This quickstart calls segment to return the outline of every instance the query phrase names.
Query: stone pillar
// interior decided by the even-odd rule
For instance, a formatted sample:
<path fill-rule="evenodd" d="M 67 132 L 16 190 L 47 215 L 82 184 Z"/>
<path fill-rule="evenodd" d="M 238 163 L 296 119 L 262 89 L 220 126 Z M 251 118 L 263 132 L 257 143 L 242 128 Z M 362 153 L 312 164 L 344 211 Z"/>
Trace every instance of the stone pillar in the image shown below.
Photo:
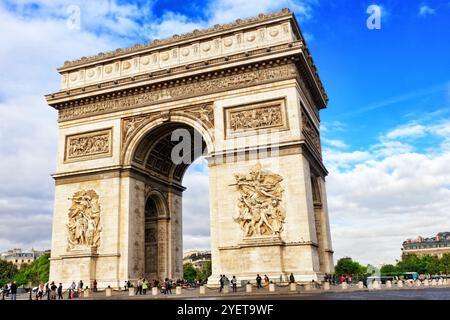
<path fill-rule="evenodd" d="M 413 282 L 414 284 L 413 280 L 408 280 L 407 283 L 408 287 L 413 287 Z"/>
<path fill-rule="evenodd" d="M 443 283 L 443 279 L 441 278 L 440 280 L 439 278 L 438 285 L 441 286 L 445 283 Z"/>
<path fill-rule="evenodd" d="M 154 296 L 158 295 L 158 287 L 152 287 L 152 295 Z"/>
<path fill-rule="evenodd" d="M 251 293 L 252 291 L 252 284 L 248 283 L 247 285 L 246 283 L 246 291 L 247 293 Z"/>
<path fill-rule="evenodd" d="M 269 292 L 275 292 L 275 284 L 274 283 L 270 283 L 269 286 Z"/>
<path fill-rule="evenodd" d="M 431 286 L 436 286 L 437 284 L 436 280 L 434 279 L 432 279 L 431 284 Z"/>
<path fill-rule="evenodd" d="M 418 287 L 419 287 L 423 284 L 422 283 L 420 280 L 416 280 L 415 282 L 415 286 Z"/>
<path fill-rule="evenodd" d="M 392 288 L 392 283 L 389 279 L 387 282 L 386 280 L 386 287 L 388 288 Z"/>
<path fill-rule="evenodd" d="M 364 285 L 362 281 L 359 281 L 357 285 L 359 289 L 363 289 L 364 287 Z"/>
<path fill-rule="evenodd" d="M 180 286 L 176 286 L 176 295 L 181 295 L 182 293 L 182 287 Z"/>
<path fill-rule="evenodd" d="M 311 285 L 310 283 L 306 283 L 305 286 L 305 290 L 308 291 L 312 290 Z"/>
<path fill-rule="evenodd" d="M 429 286 L 429 280 L 428 279 L 424 279 L 423 284 L 425 286 Z"/>
<path fill-rule="evenodd" d="M 205 286 L 203 285 L 201 286 L 200 287 L 200 293 L 199 291 L 200 295 L 204 295 L 206 291 L 205 288 Z"/>
<path fill-rule="evenodd" d="M 397 285 L 397 287 L 402 288 L 403 286 L 403 281 L 402 280 L 398 280 Z"/>
<path fill-rule="evenodd" d="M 90 289 L 86 289 L 84 292 L 83 297 L 85 298 L 89 298 L 90 294 Z"/>
<path fill-rule="evenodd" d="M 229 293 L 229 285 L 224 285 L 222 292 L 226 294 Z"/>
<path fill-rule="evenodd" d="M 341 284 L 341 288 L 342 290 L 346 290 L 348 288 L 348 284 L 346 282 L 342 282 Z"/>
<path fill-rule="evenodd" d="M 323 289 L 327 291 L 330 290 L 330 283 L 328 282 L 324 282 Z"/>
<path fill-rule="evenodd" d="M 131 287 L 129 289 L 128 287 L 128 292 L 129 296 L 135 296 L 135 288 Z"/>
<path fill-rule="evenodd" d="M 296 283 L 290 283 L 289 288 L 290 286 L 290 291 L 296 291 L 297 290 L 297 286 Z"/>
<path fill-rule="evenodd" d="M 112 295 L 112 288 L 106 288 L 105 292 L 106 296 L 107 297 L 111 297 Z"/>

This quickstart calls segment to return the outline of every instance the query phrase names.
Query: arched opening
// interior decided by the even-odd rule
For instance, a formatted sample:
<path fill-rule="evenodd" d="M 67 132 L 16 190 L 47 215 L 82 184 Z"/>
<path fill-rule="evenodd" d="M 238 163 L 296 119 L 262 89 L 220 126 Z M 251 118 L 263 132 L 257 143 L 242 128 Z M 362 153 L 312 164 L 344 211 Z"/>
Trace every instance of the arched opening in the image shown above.
<path fill-rule="evenodd" d="M 207 154 L 207 145 L 202 135 L 190 125 L 179 122 L 167 122 L 148 129 L 135 146 L 131 161 L 131 166 L 138 175 L 140 181 L 144 183 L 145 189 L 144 201 L 139 197 L 130 196 L 140 203 L 134 203 L 135 207 L 144 209 L 144 227 L 142 231 L 143 236 L 137 237 L 137 241 L 142 241 L 144 246 L 138 246 L 145 252 L 135 255 L 144 259 L 142 275 L 149 281 L 156 280 L 160 281 L 167 277 L 177 279 L 183 277 L 183 220 L 182 215 L 183 207 L 182 196 L 186 189 L 183 185 L 183 178 L 189 166 L 197 159 Z M 204 195 L 208 200 L 208 194 Z"/>

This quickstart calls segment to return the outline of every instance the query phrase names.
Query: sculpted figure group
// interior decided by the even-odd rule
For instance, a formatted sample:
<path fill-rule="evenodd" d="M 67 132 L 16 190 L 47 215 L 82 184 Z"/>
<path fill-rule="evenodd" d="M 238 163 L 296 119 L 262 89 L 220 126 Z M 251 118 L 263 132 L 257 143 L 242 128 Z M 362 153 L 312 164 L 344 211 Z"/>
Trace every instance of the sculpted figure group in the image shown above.
<path fill-rule="evenodd" d="M 280 184 L 283 179 L 280 175 L 261 171 L 261 166 L 258 162 L 250 171 L 249 174 L 235 174 L 236 185 L 239 192 L 238 205 L 239 211 L 237 216 L 233 217 L 235 221 L 239 223 L 246 237 L 268 235 L 279 235 L 283 229 L 283 225 L 285 218 L 285 212 L 283 207 L 281 206 L 283 189 Z"/>
<path fill-rule="evenodd" d="M 88 246 L 99 247 L 100 233 L 101 229 L 100 225 L 100 206 L 98 200 L 98 196 L 94 190 L 90 190 L 86 191 L 77 191 L 70 200 L 72 200 L 72 204 L 69 210 L 69 221 L 67 225 L 68 231 L 68 241 L 69 249 L 73 249 L 82 246 Z"/>

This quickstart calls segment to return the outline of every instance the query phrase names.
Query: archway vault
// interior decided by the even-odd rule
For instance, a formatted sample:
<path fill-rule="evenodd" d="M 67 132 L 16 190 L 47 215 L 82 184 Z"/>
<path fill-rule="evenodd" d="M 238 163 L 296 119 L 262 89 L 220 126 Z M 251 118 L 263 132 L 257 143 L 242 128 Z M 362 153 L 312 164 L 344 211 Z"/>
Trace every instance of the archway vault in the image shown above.
<path fill-rule="evenodd" d="M 118 287 L 128 280 L 134 281 L 143 276 L 159 278 L 182 276 L 182 179 L 190 161 L 173 162 L 172 152 L 181 140 L 173 138 L 172 133 L 179 130 L 191 136 L 191 145 L 183 155 L 185 160 L 193 160 L 204 151 L 208 163 L 209 196 L 212 269 L 211 284 L 217 284 L 219 274 L 236 275 L 240 280 L 253 279 L 258 272 L 276 280 L 293 274 L 297 280 L 320 280 L 323 274 L 333 271 L 333 255 L 329 226 L 325 184 L 326 169 L 323 164 L 320 137 L 320 110 L 326 107 L 328 99 L 311 55 L 294 16 L 289 9 L 188 34 L 65 63 L 61 69 L 61 90 L 46 96 L 48 103 L 59 112 L 58 158 L 55 179 L 55 193 L 50 280 L 60 282 L 67 286 L 80 279 L 87 283 L 97 280 L 98 287 Z"/>

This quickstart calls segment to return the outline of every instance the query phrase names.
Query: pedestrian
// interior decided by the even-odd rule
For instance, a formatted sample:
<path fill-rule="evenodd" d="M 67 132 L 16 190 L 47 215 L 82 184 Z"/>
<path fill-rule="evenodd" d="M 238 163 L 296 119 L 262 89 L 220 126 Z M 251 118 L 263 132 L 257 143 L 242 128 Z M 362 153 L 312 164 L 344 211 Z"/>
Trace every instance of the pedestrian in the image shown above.
<path fill-rule="evenodd" d="M 289 282 L 291 283 L 295 283 L 295 279 L 293 273 L 291 273 L 289 278 Z"/>
<path fill-rule="evenodd" d="M 167 278 L 166 277 L 165 283 L 166 289 L 166 293 L 168 294 L 172 294 L 171 287 L 171 283 L 169 279 Z"/>
<path fill-rule="evenodd" d="M 12 300 L 16 300 L 17 289 L 17 285 L 15 281 L 14 280 L 10 287 L 11 299 Z"/>
<path fill-rule="evenodd" d="M 129 279 L 127 282 L 127 287 L 130 288 L 131 288 L 131 283 Z"/>
<path fill-rule="evenodd" d="M 7 296 L 9 289 L 8 285 L 6 284 L 5 284 L 2 291 L 2 300 L 5 300 L 5 296 Z"/>
<path fill-rule="evenodd" d="M 93 292 L 97 292 L 97 284 L 98 284 L 96 279 L 94 279 L 93 284 Z"/>
<path fill-rule="evenodd" d="M 237 280 L 234 274 L 231 281 L 231 282 L 233 290 L 233 292 L 237 292 Z"/>
<path fill-rule="evenodd" d="M 52 300 L 56 300 L 56 291 L 57 287 L 53 281 L 50 286 L 50 299 Z"/>
<path fill-rule="evenodd" d="M 257 287 L 258 289 L 262 288 L 261 281 L 262 283 L 262 279 L 258 273 L 256 279 Z"/>
<path fill-rule="evenodd" d="M 83 289 L 83 287 L 84 285 L 82 280 L 80 280 L 78 285 L 78 289 Z"/>
<path fill-rule="evenodd" d="M 224 275 L 221 274 L 219 279 L 220 287 L 219 292 L 222 292 L 224 285 Z"/>
<path fill-rule="evenodd" d="M 352 280 L 351 275 L 349 275 L 347 279 L 348 279 L 348 283 L 351 284 Z"/>
<path fill-rule="evenodd" d="M 268 287 L 269 285 L 269 278 L 266 274 L 264 277 L 264 283 L 265 281 L 264 287 Z"/>
<path fill-rule="evenodd" d="M 64 299 L 63 298 L 62 294 L 63 288 L 62 283 L 59 283 L 58 289 L 57 290 L 58 296 L 58 300 Z"/>
<path fill-rule="evenodd" d="M 148 287 L 148 283 L 146 279 L 144 279 L 142 285 L 143 295 L 146 295 L 146 292 Z"/>
<path fill-rule="evenodd" d="M 50 300 L 50 290 L 49 285 L 50 284 L 46 283 L 45 288 L 45 295 L 47 296 L 47 300 Z"/>
<path fill-rule="evenodd" d="M 42 300 L 42 298 L 44 294 L 44 285 L 41 283 L 40 283 L 38 288 L 36 298 L 40 300 Z"/>
<path fill-rule="evenodd" d="M 74 297 L 74 291 L 76 288 L 76 286 L 75 281 L 73 281 L 69 289 L 69 299 L 73 299 Z"/>
<path fill-rule="evenodd" d="M 127 291 L 128 287 L 127 285 L 128 283 L 126 280 L 124 286 L 124 291 Z"/>
<path fill-rule="evenodd" d="M 341 275 L 340 279 L 340 283 L 342 283 L 346 280 L 345 279 L 344 275 Z"/>

